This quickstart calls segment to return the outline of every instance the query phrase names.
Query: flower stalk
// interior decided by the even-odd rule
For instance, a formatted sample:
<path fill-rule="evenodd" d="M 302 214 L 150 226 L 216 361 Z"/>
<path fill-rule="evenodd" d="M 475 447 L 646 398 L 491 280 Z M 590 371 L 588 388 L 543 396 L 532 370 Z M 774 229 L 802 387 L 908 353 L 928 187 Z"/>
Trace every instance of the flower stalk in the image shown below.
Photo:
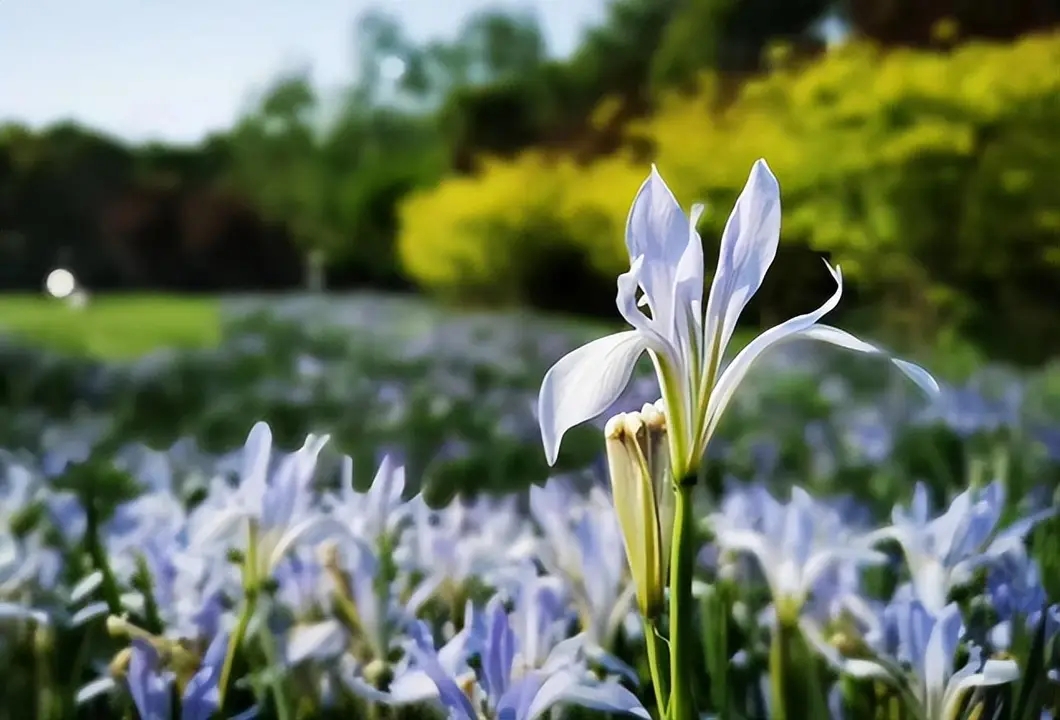
<path fill-rule="evenodd" d="M 691 586 L 695 548 L 692 495 L 700 462 L 740 383 L 767 352 L 798 339 L 816 340 L 858 352 L 888 356 L 882 349 L 820 321 L 837 306 L 843 291 L 840 268 L 827 266 L 837 288 L 817 310 L 790 318 L 753 339 L 725 365 L 723 359 L 741 314 L 761 285 L 778 251 L 781 217 L 779 184 L 764 160 L 756 161 L 725 227 L 709 293 L 704 297 L 705 275 L 702 241 L 696 228 L 704 208 L 698 204 L 686 215 L 654 166 L 638 192 L 628 215 L 625 237 L 630 269 L 617 278 L 616 308 L 631 328 L 590 342 L 559 359 L 544 376 L 538 397 L 538 418 L 547 462 L 555 465 L 563 435 L 574 426 L 605 413 L 622 394 L 641 355 L 648 354 L 656 372 L 661 399 L 654 409 L 666 434 L 646 431 L 650 405 L 639 414 L 615 416 L 605 430 L 615 507 L 623 533 L 640 611 L 649 624 L 661 614 L 669 574 L 670 693 L 667 720 L 690 720 L 697 716 L 691 674 L 695 663 L 688 646 L 691 639 Z M 905 361 L 890 357 L 897 368 L 929 393 L 937 393 L 938 384 L 925 370 Z M 665 436 L 664 451 L 651 441 Z"/>
<path fill-rule="evenodd" d="M 218 707 L 223 713 L 225 709 L 225 701 L 230 696 L 228 692 L 232 683 L 232 675 L 236 656 L 245 639 L 250 622 L 257 610 L 260 578 L 257 577 L 258 539 L 258 527 L 256 521 L 250 521 L 248 525 L 248 537 L 247 552 L 242 567 L 244 596 L 236 627 L 229 640 L 224 659 L 218 684 Z"/>
<path fill-rule="evenodd" d="M 649 668 L 660 717 L 664 718 L 668 717 L 669 693 L 669 674 L 663 664 L 666 660 L 665 650 L 666 645 L 659 631 L 657 620 L 644 619 L 644 628 Z"/>
<path fill-rule="evenodd" d="M 695 632 L 693 625 L 692 606 L 693 599 L 691 591 L 695 549 L 694 523 L 692 493 L 695 483 L 696 473 L 691 473 L 681 480 L 676 486 L 676 508 L 673 531 L 670 592 L 670 657 L 671 691 L 668 720 L 694 720 L 699 717 L 696 708 L 691 674 L 695 665 L 693 657 L 694 650 L 690 642 Z"/>

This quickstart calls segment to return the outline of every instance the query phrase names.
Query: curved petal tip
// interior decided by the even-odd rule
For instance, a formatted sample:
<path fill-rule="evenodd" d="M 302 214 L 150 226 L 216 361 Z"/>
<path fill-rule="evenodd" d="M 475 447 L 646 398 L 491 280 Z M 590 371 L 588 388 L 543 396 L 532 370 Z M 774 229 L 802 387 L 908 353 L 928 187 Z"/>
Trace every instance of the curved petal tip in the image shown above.
<path fill-rule="evenodd" d="M 538 402 L 538 417 L 546 457 L 550 466 L 554 464 L 558 456 L 561 439 L 567 430 L 605 412 L 618 398 L 627 385 L 637 360 L 647 347 L 642 334 L 632 329 L 595 340 L 573 351 L 562 358 L 547 372 L 542 382 Z"/>

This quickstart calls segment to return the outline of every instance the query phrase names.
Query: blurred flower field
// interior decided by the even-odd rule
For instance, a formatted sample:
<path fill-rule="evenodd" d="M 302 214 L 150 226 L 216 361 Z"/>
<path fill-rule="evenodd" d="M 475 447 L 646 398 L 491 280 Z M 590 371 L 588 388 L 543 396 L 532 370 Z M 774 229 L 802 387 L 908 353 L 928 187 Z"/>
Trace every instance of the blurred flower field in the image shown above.
<path fill-rule="evenodd" d="M 261 716 L 266 717 L 481 718 L 529 720 L 553 712 L 572 717 L 654 713 L 645 644 L 607 483 L 600 422 L 570 431 L 554 469 L 545 463 L 534 403 L 548 365 L 600 331 L 529 315 L 448 315 L 396 300 L 305 300 L 223 302 L 216 341 L 128 360 L 56 353 L 7 337 L 0 351 L 0 718 Z M 777 353 L 751 375 L 729 408 L 703 468 L 696 512 L 702 545 L 695 569 L 701 707 L 721 717 L 770 717 L 769 667 L 785 662 L 788 693 L 810 710 L 790 717 L 829 717 L 846 698 L 846 717 L 892 718 L 902 692 L 918 697 L 925 718 L 988 717 L 1004 693 L 1011 717 L 1036 717 L 1059 703 L 1051 639 L 1060 621 L 1060 525 L 1051 515 L 1060 478 L 1060 368 L 1021 373 L 988 366 L 928 401 L 885 362 L 799 343 Z M 784 660 L 770 656 L 770 607 L 789 600 L 796 587 L 804 645 Z M 614 410 L 635 410 L 659 395 L 647 366 Z M 866 669 L 872 657 L 889 658 L 909 682 L 894 688 Z M 971 674 L 1008 673 L 1016 666 L 1019 679 L 1001 690 L 965 682 Z"/>

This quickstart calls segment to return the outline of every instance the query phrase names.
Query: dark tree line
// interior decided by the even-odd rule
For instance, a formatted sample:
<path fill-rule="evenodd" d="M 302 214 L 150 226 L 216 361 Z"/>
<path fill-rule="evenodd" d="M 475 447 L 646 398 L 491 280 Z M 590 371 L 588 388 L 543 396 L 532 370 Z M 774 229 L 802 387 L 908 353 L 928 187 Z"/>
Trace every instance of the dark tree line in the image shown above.
<path fill-rule="evenodd" d="M 342 94 L 323 98 L 300 72 L 278 78 L 250 112 L 229 130 L 192 147 L 133 146 L 70 123 L 35 131 L 12 125 L 0 127 L 0 290 L 37 290 L 50 268 L 67 265 L 89 288 L 200 291 L 289 288 L 303 283 L 307 256 L 322 257 L 331 286 L 410 287 L 393 255 L 397 204 L 408 193 L 453 173 L 470 173 L 484 154 L 506 157 L 533 146 L 587 160 L 615 151 L 623 142 L 626 123 L 649 112 L 658 93 L 691 84 L 704 68 L 715 68 L 738 80 L 762 69 L 767 45 L 781 39 L 811 55 L 822 46 L 818 25 L 828 16 L 883 44 L 922 46 L 955 37 L 1012 37 L 1056 24 L 1059 0 L 846 0 L 613 0 L 604 23 L 588 32 L 571 58 L 549 58 L 540 28 L 532 15 L 494 11 L 472 16 L 455 42 L 412 43 L 393 19 L 377 12 L 360 17 L 353 34 L 362 69 Z M 617 108 L 602 123 L 593 113 L 606 98 Z"/>

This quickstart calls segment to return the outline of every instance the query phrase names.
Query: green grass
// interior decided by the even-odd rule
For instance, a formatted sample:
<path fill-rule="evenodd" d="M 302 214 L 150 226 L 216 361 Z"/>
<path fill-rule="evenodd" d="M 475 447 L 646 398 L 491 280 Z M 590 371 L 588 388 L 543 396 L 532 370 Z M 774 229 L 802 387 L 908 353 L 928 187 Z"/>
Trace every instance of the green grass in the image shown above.
<path fill-rule="evenodd" d="M 37 296 L 9 295 L 0 297 L 0 335 L 11 334 L 32 344 L 64 352 L 111 360 L 132 359 L 162 348 L 197 348 L 217 345 L 220 337 L 220 316 L 218 302 L 213 298 L 151 295 L 98 296 L 91 298 L 86 307 L 77 310 L 59 301 Z"/>
<path fill-rule="evenodd" d="M 207 296 L 126 295 L 94 296 L 83 309 L 73 308 L 60 301 L 34 295 L 0 295 L 0 336 L 13 335 L 21 342 L 70 354 L 105 360 L 132 360 L 159 349 L 216 347 L 221 339 L 221 300 Z M 362 305 L 376 303 L 393 324 L 412 334 L 434 326 L 441 320 L 459 315 L 461 310 L 444 307 L 423 298 L 364 295 L 335 296 L 336 301 L 349 302 L 363 314 L 372 315 Z M 903 355 L 908 359 L 922 363 L 940 377 L 962 379 L 986 361 L 969 345 L 944 336 L 935 347 Z M 620 322 L 606 323 L 558 315 L 538 315 L 559 329 L 577 330 L 586 340 L 626 328 Z M 733 338 L 728 350 L 729 358 L 755 336 L 754 331 L 742 327 Z"/>

